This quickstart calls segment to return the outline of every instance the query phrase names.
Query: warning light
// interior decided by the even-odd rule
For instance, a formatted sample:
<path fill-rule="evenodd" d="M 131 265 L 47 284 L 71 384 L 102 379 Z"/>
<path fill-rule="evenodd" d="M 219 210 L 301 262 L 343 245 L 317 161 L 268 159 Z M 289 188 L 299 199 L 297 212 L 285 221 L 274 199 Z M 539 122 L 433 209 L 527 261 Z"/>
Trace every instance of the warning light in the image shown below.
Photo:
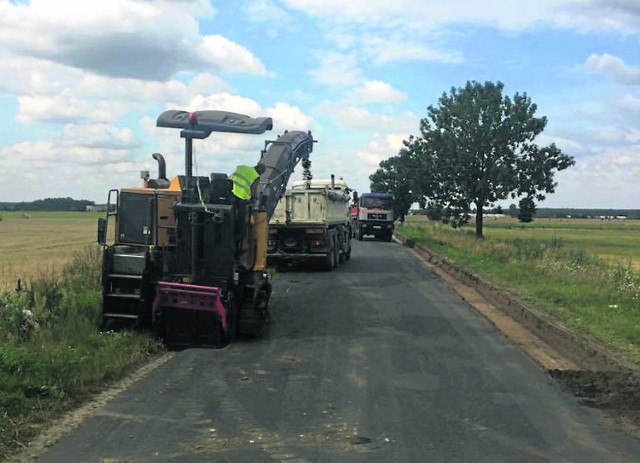
<path fill-rule="evenodd" d="M 198 124 L 198 117 L 196 113 L 194 112 L 188 114 L 188 121 L 191 126 L 194 126 Z"/>

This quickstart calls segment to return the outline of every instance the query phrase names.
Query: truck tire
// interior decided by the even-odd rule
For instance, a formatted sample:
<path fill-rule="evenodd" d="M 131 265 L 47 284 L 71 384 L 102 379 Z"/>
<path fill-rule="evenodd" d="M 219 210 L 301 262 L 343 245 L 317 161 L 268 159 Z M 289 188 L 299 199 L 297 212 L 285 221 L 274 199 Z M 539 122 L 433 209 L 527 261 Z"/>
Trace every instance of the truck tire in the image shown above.
<path fill-rule="evenodd" d="M 346 258 L 346 254 L 345 243 L 344 239 L 342 239 L 338 238 L 338 247 L 337 245 L 338 253 L 338 263 L 341 264 L 345 262 Z"/>
<path fill-rule="evenodd" d="M 386 234 L 383 239 L 387 242 L 391 242 L 392 240 L 392 236 L 393 236 L 391 232 L 387 234 Z"/>
<path fill-rule="evenodd" d="M 339 264 L 340 258 L 340 252 L 338 244 L 338 239 L 334 237 L 333 243 L 333 247 L 334 257 L 333 261 L 334 263 L 334 267 L 332 268 L 337 268 Z"/>
<path fill-rule="evenodd" d="M 362 241 L 363 239 L 362 231 L 359 229 L 357 229 L 356 232 L 356 237 L 358 241 Z"/>
<path fill-rule="evenodd" d="M 336 266 L 337 265 L 336 261 L 335 246 L 332 245 L 327 254 L 322 261 L 321 266 L 323 271 L 329 271 L 333 270 Z"/>

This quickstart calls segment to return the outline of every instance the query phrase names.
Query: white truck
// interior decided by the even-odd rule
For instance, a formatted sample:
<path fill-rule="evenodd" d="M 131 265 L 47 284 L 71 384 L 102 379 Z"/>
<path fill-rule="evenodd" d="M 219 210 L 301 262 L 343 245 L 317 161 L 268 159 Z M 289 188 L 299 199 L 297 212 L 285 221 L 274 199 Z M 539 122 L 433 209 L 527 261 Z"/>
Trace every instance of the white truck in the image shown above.
<path fill-rule="evenodd" d="M 340 263 L 350 259 L 352 230 L 349 206 L 349 190 L 344 179 L 337 179 L 332 175 L 330 180 L 295 181 L 292 186 L 279 201 L 269 223 L 269 233 L 267 247 L 267 253 L 269 264 L 301 263 L 305 264 L 314 262 L 319 263 L 324 270 L 330 271 Z"/>

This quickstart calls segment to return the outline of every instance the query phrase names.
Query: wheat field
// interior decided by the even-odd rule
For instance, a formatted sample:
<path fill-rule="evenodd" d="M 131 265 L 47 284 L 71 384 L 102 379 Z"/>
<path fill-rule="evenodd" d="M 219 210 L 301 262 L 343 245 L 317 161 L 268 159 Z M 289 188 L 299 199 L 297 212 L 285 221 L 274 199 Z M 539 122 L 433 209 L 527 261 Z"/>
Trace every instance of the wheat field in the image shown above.
<path fill-rule="evenodd" d="M 26 280 L 43 275 L 53 274 L 69 262 L 75 251 L 80 250 L 87 246 L 96 244 L 97 219 L 104 216 L 104 213 L 77 212 L 0 212 L 0 289 L 9 289 L 15 287 L 18 279 Z"/>

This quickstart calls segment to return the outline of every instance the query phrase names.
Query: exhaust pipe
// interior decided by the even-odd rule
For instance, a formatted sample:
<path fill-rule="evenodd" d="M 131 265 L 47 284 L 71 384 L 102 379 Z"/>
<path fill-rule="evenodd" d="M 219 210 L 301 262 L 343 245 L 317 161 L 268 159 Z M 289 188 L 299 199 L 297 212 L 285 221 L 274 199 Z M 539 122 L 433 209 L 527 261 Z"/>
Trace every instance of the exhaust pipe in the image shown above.
<path fill-rule="evenodd" d="M 158 153 L 153 153 L 152 156 L 158 163 L 158 179 L 168 180 L 166 177 L 166 165 L 165 160 L 162 154 Z"/>
<path fill-rule="evenodd" d="M 335 190 L 335 175 L 333 174 L 331 174 L 331 189 L 334 190 Z"/>

